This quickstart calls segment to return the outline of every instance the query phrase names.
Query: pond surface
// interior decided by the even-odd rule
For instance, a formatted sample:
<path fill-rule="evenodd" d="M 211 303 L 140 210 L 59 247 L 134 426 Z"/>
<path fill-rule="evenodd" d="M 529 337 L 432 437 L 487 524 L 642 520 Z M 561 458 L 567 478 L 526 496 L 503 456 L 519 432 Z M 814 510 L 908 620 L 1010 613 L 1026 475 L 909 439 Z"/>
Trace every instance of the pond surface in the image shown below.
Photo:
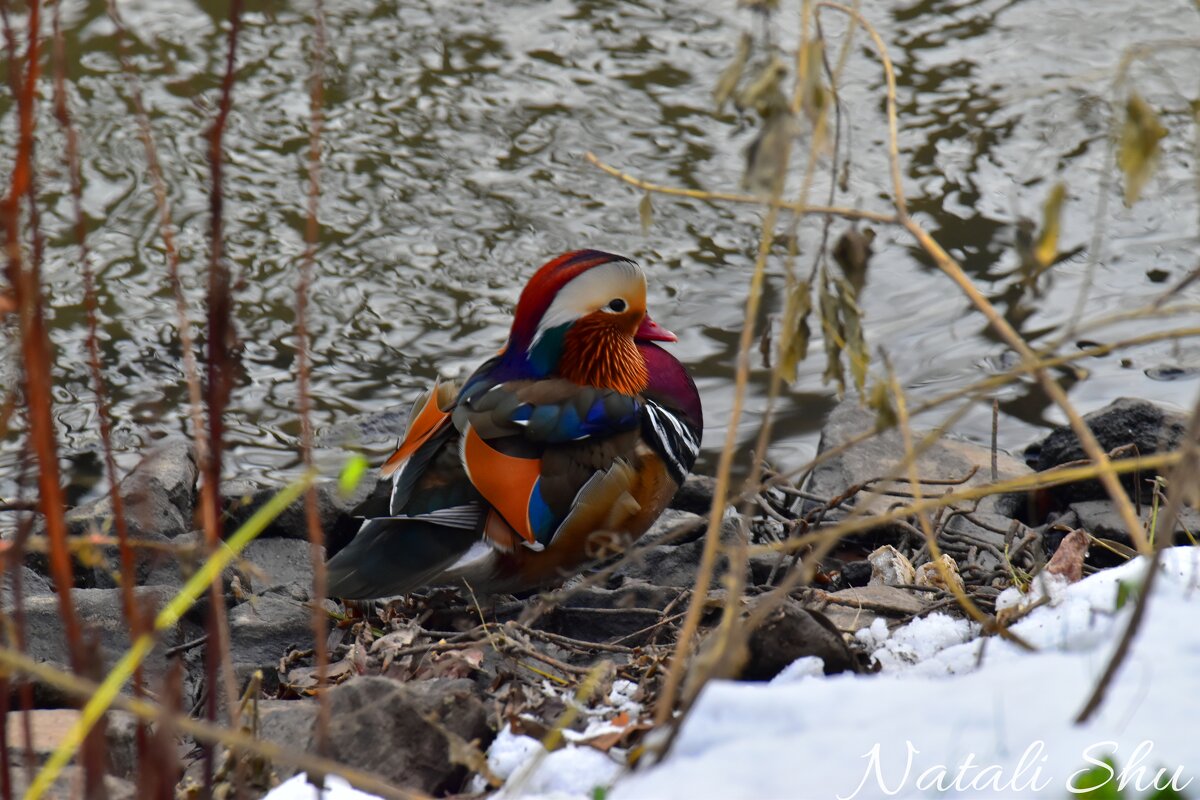
<path fill-rule="evenodd" d="M 675 351 L 697 376 L 706 409 L 704 469 L 712 470 L 729 417 L 737 342 L 761 219 L 761 209 L 655 197 L 653 225 L 643 234 L 636 192 L 584 162 L 585 151 L 649 181 L 737 192 L 753 121 L 714 111 L 711 91 L 743 30 L 758 30 L 759 18 L 729 2 L 379 2 L 329 1 L 320 244 L 312 296 L 315 421 L 328 432 L 320 463 L 336 471 L 348 424 L 363 415 L 404 408 L 435 375 L 466 372 L 501 345 L 519 289 L 537 265 L 562 250 L 593 247 L 631 255 L 649 272 L 652 314 L 681 337 Z M 1200 13 L 1186 0 L 994 0 L 891 3 L 867 0 L 862 11 L 878 28 L 898 68 L 902 159 L 907 192 L 919 218 L 1005 311 L 1014 279 L 1013 224 L 1019 216 L 1036 217 L 1055 180 L 1068 184 L 1061 250 L 1081 250 L 1057 268 L 1033 314 L 1012 316 L 1026 336 L 1039 341 L 1060 334 L 1084 280 L 1100 188 L 1111 163 L 1107 140 L 1113 69 L 1127 45 L 1158 39 L 1200 38 Z M 308 3 L 251 3 L 245 17 L 226 153 L 227 252 L 238 281 L 235 304 L 243 371 L 230 408 L 228 474 L 277 480 L 298 467 L 294 335 L 297 275 L 303 250 L 311 22 Z M 122 467 L 132 467 L 148 439 L 188 429 L 182 358 L 151 186 L 104 0 L 64 5 L 73 110 L 83 139 L 84 203 L 104 317 L 102 333 Z M 161 0 L 121 0 L 170 191 L 193 320 L 199 325 L 207 259 L 207 168 L 203 133 L 213 117 L 225 50 L 225 4 Z M 1189 102 L 1200 94 L 1200 61 L 1193 50 L 1162 50 L 1132 75 L 1168 129 L 1161 169 L 1132 210 L 1121 203 L 1119 181 L 1111 182 L 1088 318 L 1143 305 L 1196 268 L 1198 220 L 1195 135 Z M 864 304 L 868 344 L 886 349 L 902 383 L 921 400 L 960 387 L 1013 363 L 960 293 L 898 231 L 879 228 Z M 85 363 L 82 287 L 63 166 L 63 139 L 43 102 L 38 141 L 47 292 L 52 303 L 60 440 L 79 481 L 96 465 L 97 426 Z M 1127 394 L 1188 406 L 1197 395 L 1200 350 L 1194 340 L 1149 345 L 1085 363 L 1090 377 L 1072 385 L 1071 396 L 1085 411 Z M 853 165 L 842 204 L 888 211 L 882 74 L 861 32 L 847 62 L 843 91 Z M 837 393 L 822 382 L 823 357 L 816 341 L 798 379 L 781 397 L 772 459 L 795 467 L 814 453 L 820 426 Z M 1001 446 L 1019 448 L 1061 417 L 1024 382 L 1001 392 Z M 758 355 L 740 441 L 748 449 L 762 419 L 769 376 Z M 17 434 L 0 442 L 0 496 L 11 496 L 20 459 Z M 1101 342 L 1196 321 L 1146 319 L 1086 336 Z M 11 168 L 15 115 L 7 93 L 0 102 L 3 175 Z M 987 441 L 991 410 L 980 406 L 957 424 L 961 434 Z M 780 258 L 767 276 L 766 314 L 781 311 L 784 281 Z M 9 319 L 0 383 L 15 380 L 15 327 Z M 801 223 L 801 263 L 810 264 L 821 220 Z M 795 42 L 797 3 L 786 3 L 776 33 Z M 388 449 L 389 436 L 360 442 L 374 459 Z M 827 34 L 845 29 L 837 14 L 825 12 Z M 823 200 L 828 178 L 820 177 L 813 200 Z"/>

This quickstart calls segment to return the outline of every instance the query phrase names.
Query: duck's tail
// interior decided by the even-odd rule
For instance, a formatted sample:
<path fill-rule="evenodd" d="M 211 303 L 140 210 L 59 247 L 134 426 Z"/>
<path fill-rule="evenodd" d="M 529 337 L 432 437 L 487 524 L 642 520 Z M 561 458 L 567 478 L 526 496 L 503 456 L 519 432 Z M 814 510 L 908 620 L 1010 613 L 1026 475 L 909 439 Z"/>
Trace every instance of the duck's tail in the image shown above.
<path fill-rule="evenodd" d="M 480 537 L 476 530 L 449 526 L 425 519 L 386 517 L 366 520 L 354 539 L 327 563 L 327 596 L 346 599 L 372 599 L 400 595 L 425 586 L 458 560 Z"/>

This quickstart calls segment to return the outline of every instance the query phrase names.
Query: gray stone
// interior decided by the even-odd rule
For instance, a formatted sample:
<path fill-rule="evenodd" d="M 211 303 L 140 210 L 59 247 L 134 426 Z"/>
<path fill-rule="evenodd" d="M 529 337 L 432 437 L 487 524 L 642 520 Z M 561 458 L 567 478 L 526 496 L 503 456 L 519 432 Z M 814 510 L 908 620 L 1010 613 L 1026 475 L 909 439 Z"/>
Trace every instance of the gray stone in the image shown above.
<path fill-rule="evenodd" d="M 1075 502 L 1068 507 L 1077 515 L 1078 526 L 1097 537 L 1115 541 L 1131 546 L 1132 541 L 1127 529 L 1111 501 L 1106 499 Z M 1200 539 L 1200 511 L 1191 508 L 1183 507 L 1175 524 L 1173 543 L 1182 545 L 1191 543 L 1187 533 Z M 1144 531 L 1148 532 L 1154 509 L 1144 502 L 1139 512 Z M 1156 531 L 1156 538 L 1163 531 Z M 1161 506 L 1159 513 L 1161 519 Z"/>
<path fill-rule="evenodd" d="M 642 630 L 661 620 L 661 611 L 678 598 L 682 590 L 633 579 L 626 579 L 619 588 L 612 589 L 590 586 L 564 590 L 564 597 L 543 616 L 539 625 L 549 631 L 588 641 L 601 642 L 637 634 L 623 642 L 631 646 L 636 646 L 654 634 Z"/>
<path fill-rule="evenodd" d="M 222 486 L 222 494 L 225 504 L 225 530 L 227 535 L 233 532 L 255 512 L 278 493 L 279 487 L 258 487 L 246 480 Z M 327 535 L 339 521 L 349 516 L 351 511 L 375 488 L 372 480 L 363 480 L 350 497 L 343 496 L 336 482 L 319 483 L 316 487 L 319 524 Z M 305 540 L 309 538 L 304 498 L 302 497 L 289 506 L 267 526 L 261 535 L 265 538 L 285 538 Z"/>
<path fill-rule="evenodd" d="M 792 554 L 771 552 L 751 554 L 748 559 L 751 583 L 756 586 L 772 585 L 778 582 L 786 572 L 792 560 Z M 771 581 L 771 574 L 775 574 L 775 581 Z"/>
<path fill-rule="evenodd" d="M 130 535 L 139 537 L 154 534 L 173 537 L 192 529 L 191 518 L 195 503 L 195 490 L 197 474 L 193 450 L 189 442 L 180 438 L 169 438 L 153 448 L 131 473 L 122 480 L 120 487 L 126 525 Z M 68 515 L 68 523 L 74 534 L 94 531 L 115 534 L 111 499 L 106 496 L 92 504 L 72 510 Z"/>
<path fill-rule="evenodd" d="M 241 555 L 239 572 L 248 580 L 242 586 L 258 595 L 271 592 L 307 600 L 311 592 L 312 580 L 312 567 L 309 543 L 305 540 L 285 539 L 264 539 L 260 538 L 250 543 Z"/>
<path fill-rule="evenodd" d="M 175 551 L 178 543 L 186 543 L 187 533 L 171 538 L 158 533 L 142 533 L 135 536 L 138 541 L 152 546 L 133 545 L 132 549 L 135 585 L 159 585 L 182 586 L 179 567 L 180 558 Z M 76 585 L 81 588 L 111 589 L 120 587 L 118 579 L 123 572 L 119 545 L 95 547 L 93 552 L 98 563 L 75 564 Z"/>
<path fill-rule="evenodd" d="M 1130 448 L 1125 457 L 1170 451 L 1178 448 L 1186 428 L 1187 418 L 1183 415 L 1145 400 L 1130 398 L 1119 398 L 1103 408 L 1087 414 L 1083 418 L 1106 453 L 1118 448 Z M 1084 458 L 1085 454 L 1074 433 L 1067 425 L 1056 429 L 1041 441 L 1027 448 L 1026 457 L 1040 471 Z M 1104 498 L 1108 495 L 1098 481 L 1092 480 L 1050 488 L 1045 490 L 1063 505 L 1081 501 Z M 1136 481 L 1153 477 L 1152 472 L 1122 476 L 1122 481 L 1132 496 Z"/>
<path fill-rule="evenodd" d="M 852 634 L 863 628 L 870 627 L 874 620 L 881 617 L 889 620 L 912 617 L 925 609 L 925 602 L 915 592 L 886 585 L 868 585 L 844 589 L 836 592 L 810 591 L 805 599 L 805 606 L 820 611 L 840 632 Z"/>
<path fill-rule="evenodd" d="M 806 491 L 828 500 L 842 495 L 854 486 L 894 474 L 903 460 L 905 451 L 900 432 L 894 429 L 873 436 L 817 466 L 804 486 Z M 991 448 L 945 436 L 919 456 L 916 467 L 920 478 L 930 480 L 962 480 L 975 469 L 971 478 L 954 489 L 991 483 Z M 862 434 L 874 430 L 876 417 L 852 399 L 846 399 L 834 409 L 822 431 L 819 448 L 822 453 L 841 446 Z M 902 499 L 886 493 L 892 491 L 907 493 L 911 487 L 902 476 L 900 480 L 876 482 L 872 486 L 873 492 L 862 491 L 850 502 L 854 504 L 866 503 L 868 513 L 882 513 Z M 1004 480 L 1031 473 L 1028 466 L 1004 452 L 999 452 L 997 459 L 997 479 Z M 990 498 L 980 503 L 980 510 L 997 511 L 1012 501 Z M 947 485 L 923 487 L 928 494 L 944 492 Z M 798 510 L 807 510 L 811 501 L 800 501 Z M 926 432 L 914 431 L 914 436 L 918 441 Z M 901 530 L 891 527 L 887 532 L 895 536 Z"/>
<path fill-rule="evenodd" d="M 651 547 L 640 553 L 614 572 L 608 584 L 613 587 L 621 586 L 627 581 L 643 581 L 665 587 L 690 588 L 694 583 L 704 547 L 703 539 L 676 546 L 662 545 Z M 728 572 L 728 558 L 723 554 L 718 556 L 712 577 L 717 580 Z"/>
<path fill-rule="evenodd" d="M 116 589 L 74 589 L 72 593 L 75 614 L 84 630 L 85 638 L 93 638 L 98 645 L 101 672 L 107 672 L 130 646 L 130 625 L 125 617 L 121 591 Z M 48 662 L 66 670 L 70 662 L 57 594 L 27 597 L 24 604 L 26 631 L 26 654 L 40 662 Z M 181 632 L 177 629 L 163 633 L 142 666 L 149 685 L 158 685 L 168 666 L 165 650 L 181 641 Z M 138 588 L 135 595 L 139 604 L 151 614 L 161 608 L 174 594 L 173 587 L 151 587 Z M 69 699 L 52 687 L 35 684 L 39 706 L 63 706 Z"/>
<path fill-rule="evenodd" d="M 824 663 L 824 674 L 834 674 L 846 671 L 858 671 L 858 662 L 836 627 L 819 612 L 807 609 L 790 600 L 770 612 L 764 622 L 751 632 L 747 641 L 747 657 L 739 676 L 742 680 L 763 681 L 772 679 L 787 666 L 803 656 L 819 656 Z"/>
<path fill-rule="evenodd" d="M 329 757 L 352 767 L 369 770 L 401 787 L 437 795 L 460 791 L 467 770 L 453 762 L 444 729 L 485 751 L 495 733 L 488 727 L 486 710 L 469 679 L 434 679 L 402 683 L 378 676 L 358 677 L 330 690 Z M 314 705 L 304 701 L 269 704 L 261 718 L 260 737 L 287 747 L 308 750 L 313 748 Z"/>
<path fill-rule="evenodd" d="M 54 594 L 54 589 L 50 580 L 28 566 L 20 566 L 22 595 L 26 598 L 36 596 Z M 5 609 L 11 606 L 15 581 L 11 565 L 4 573 L 3 580 L 3 602 Z"/>
<path fill-rule="evenodd" d="M 303 752 L 315 750 L 315 727 L 317 708 L 315 703 L 307 700 L 260 700 L 258 704 L 258 738 L 292 749 Z M 294 766 L 276 763 L 274 768 L 281 781 L 286 780 L 298 771 Z"/>
<path fill-rule="evenodd" d="M 704 538 L 707 524 L 705 517 L 692 512 L 668 507 L 638 540 L 636 546 L 651 546 L 661 544 L 682 544 Z"/>
<path fill-rule="evenodd" d="M 254 597 L 229 610 L 229 635 L 235 674 L 240 688 L 244 686 L 256 670 L 262 670 L 264 691 L 271 694 L 279 684 L 278 666 L 281 658 L 293 649 L 309 649 L 313 648 L 312 631 L 312 612 L 307 604 L 274 593 Z M 327 608 L 333 609 L 327 600 Z"/>
<path fill-rule="evenodd" d="M 711 505 L 715 491 L 716 479 L 710 476 L 690 474 L 670 502 L 670 508 L 705 515 L 711 511 Z"/>

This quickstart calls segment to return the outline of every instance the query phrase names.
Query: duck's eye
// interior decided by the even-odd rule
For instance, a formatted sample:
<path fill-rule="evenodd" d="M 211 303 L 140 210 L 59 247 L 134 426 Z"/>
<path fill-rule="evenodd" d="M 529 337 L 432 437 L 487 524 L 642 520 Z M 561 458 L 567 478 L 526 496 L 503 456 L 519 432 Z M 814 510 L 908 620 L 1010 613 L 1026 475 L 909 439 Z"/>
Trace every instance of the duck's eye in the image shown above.
<path fill-rule="evenodd" d="M 605 310 L 615 313 L 623 313 L 627 308 L 627 304 L 622 298 L 616 298 L 611 300 L 605 308 Z"/>

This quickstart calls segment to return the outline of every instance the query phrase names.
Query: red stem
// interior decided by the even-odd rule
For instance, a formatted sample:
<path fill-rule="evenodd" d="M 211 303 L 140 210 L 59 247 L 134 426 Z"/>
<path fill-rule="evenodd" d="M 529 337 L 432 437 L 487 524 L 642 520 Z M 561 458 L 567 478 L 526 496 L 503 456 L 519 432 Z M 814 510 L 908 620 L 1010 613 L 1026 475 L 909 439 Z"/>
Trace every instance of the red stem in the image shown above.
<path fill-rule="evenodd" d="M 82 200 L 82 180 L 77 133 L 69 109 L 65 84 L 66 57 L 61 22 L 61 3 L 55 3 L 53 14 L 54 109 L 56 117 L 65 134 L 67 163 L 74 216 L 74 231 L 78 244 L 83 279 L 87 326 L 86 344 L 89 370 L 94 390 L 103 455 L 109 479 L 109 493 L 119 550 L 123 612 L 129 625 L 131 643 L 146 630 L 145 620 L 135 600 L 134 587 L 136 568 L 133 550 L 129 542 L 128 527 L 111 438 L 112 427 L 106 383 L 103 376 L 98 335 L 98 303 L 94 272 L 91 265 Z M 146 725 L 138 723 L 135 735 L 136 750 L 140 759 L 145 757 L 147 742 Z M 143 671 L 140 665 L 134 672 L 133 688 L 135 696 L 143 697 Z"/>
<path fill-rule="evenodd" d="M 222 152 L 223 138 L 232 101 L 232 91 L 236 75 L 236 51 L 241 24 L 242 0 L 232 0 L 227 55 L 217 115 L 208 133 L 209 145 L 208 156 L 211 175 L 210 206 L 210 259 L 208 279 L 206 390 L 209 429 L 208 446 L 201 458 L 200 470 L 203 475 L 201 499 L 208 548 L 211 553 L 218 547 L 220 536 L 220 501 L 221 453 L 223 434 L 223 413 L 232 389 L 234 332 L 232 325 L 232 290 L 230 273 L 223 257 L 223 169 Z M 210 587 L 210 607 L 206 627 L 208 634 L 205 667 L 207 689 L 206 718 L 216 720 L 219 669 L 222 661 L 222 636 L 225 607 L 219 576 Z M 205 745 L 202 749 L 204 794 L 211 797 L 213 781 L 213 747 Z"/>
<path fill-rule="evenodd" d="M 309 467 L 313 466 L 313 430 L 311 412 L 308 316 L 309 295 L 319 234 L 318 208 L 320 192 L 320 139 L 323 120 L 323 76 L 326 41 L 323 1 L 316 0 L 314 26 L 313 63 L 311 78 L 310 101 L 311 114 L 308 165 L 309 184 L 307 201 L 306 244 L 297 294 L 297 345 L 299 409 L 301 428 L 301 445 L 304 463 Z M 328 664 L 327 631 L 328 620 L 323 605 L 327 590 L 326 572 L 323 554 L 324 534 L 319 518 L 315 485 L 310 485 L 305 496 L 305 512 L 313 574 L 312 627 L 317 668 L 318 708 L 316 731 L 317 754 L 324 756 L 328 753 L 329 708 L 324 688 Z"/>

